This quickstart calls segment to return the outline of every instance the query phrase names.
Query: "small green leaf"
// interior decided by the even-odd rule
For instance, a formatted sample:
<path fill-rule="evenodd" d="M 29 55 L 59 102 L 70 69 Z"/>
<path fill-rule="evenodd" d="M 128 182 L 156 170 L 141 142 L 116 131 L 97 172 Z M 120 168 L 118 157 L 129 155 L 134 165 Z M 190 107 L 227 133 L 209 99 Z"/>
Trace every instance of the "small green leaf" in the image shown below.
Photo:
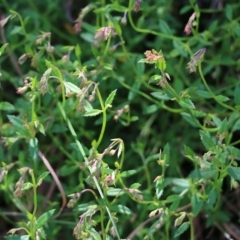
<path fill-rule="evenodd" d="M 182 98 L 179 102 L 180 106 L 181 106 L 188 109 L 195 109 L 195 107 L 191 100 L 187 98 L 183 99 Z"/>
<path fill-rule="evenodd" d="M 197 216 L 197 215 L 200 211 L 203 205 L 203 201 L 201 200 L 197 194 L 193 194 L 195 195 L 192 195 L 191 199 L 192 211 L 193 215 L 196 216 Z"/>
<path fill-rule="evenodd" d="M 178 200 L 182 198 L 178 195 L 171 195 L 167 197 L 166 202 L 173 202 Z"/>
<path fill-rule="evenodd" d="M 20 118 L 12 115 L 7 115 L 7 116 L 9 120 L 15 128 L 16 133 L 18 133 L 22 136 L 27 137 L 25 136 L 29 136 L 29 132 L 24 126 L 25 122 Z"/>
<path fill-rule="evenodd" d="M 33 187 L 33 184 L 29 182 L 27 182 L 23 184 L 23 186 L 21 190 L 27 190 Z"/>
<path fill-rule="evenodd" d="M 75 54 L 78 59 L 80 58 L 81 54 L 81 49 L 78 43 L 75 48 Z"/>
<path fill-rule="evenodd" d="M 119 12 L 123 12 L 122 13 L 126 11 L 127 9 L 127 8 L 120 5 L 114 4 L 109 4 L 105 6 L 105 10 L 111 10 Z"/>
<path fill-rule="evenodd" d="M 55 211 L 55 209 L 53 209 L 41 215 L 37 220 L 36 229 L 38 229 L 42 227 L 48 220 L 52 215 L 53 217 L 53 215 Z"/>
<path fill-rule="evenodd" d="M 228 130 L 228 122 L 226 118 L 222 121 L 222 122 L 220 126 L 219 133 L 220 134 L 226 133 Z"/>
<path fill-rule="evenodd" d="M 240 130 L 240 119 L 238 119 L 235 123 L 232 129 L 232 131 Z"/>
<path fill-rule="evenodd" d="M 225 102 L 229 100 L 231 100 L 227 97 L 222 95 L 219 95 L 215 97 L 216 99 L 217 100 L 221 102 Z"/>
<path fill-rule="evenodd" d="M 48 176 L 49 172 L 47 171 L 43 173 L 38 177 L 37 181 L 37 185 L 40 186 L 43 180 Z"/>
<path fill-rule="evenodd" d="M 160 81 L 162 77 L 161 75 L 155 75 L 151 76 L 148 82 L 149 83 L 155 83 Z"/>
<path fill-rule="evenodd" d="M 119 205 L 121 204 L 117 205 L 112 205 L 110 208 L 111 211 L 124 214 L 127 215 L 131 215 L 133 214 L 132 210 L 127 207 L 123 205 Z"/>
<path fill-rule="evenodd" d="M 79 93 L 82 91 L 79 87 L 74 84 L 70 82 L 64 82 L 64 85 L 66 89 L 66 93 L 70 92 Z"/>
<path fill-rule="evenodd" d="M 226 13 L 225 11 L 226 17 L 229 18 L 227 19 L 231 21 L 232 19 L 232 14 L 233 10 L 232 12 L 232 6 L 229 4 L 227 4 L 225 8 Z"/>
<path fill-rule="evenodd" d="M 190 224 L 189 222 L 184 222 L 176 231 L 174 235 L 174 239 L 175 238 L 181 235 L 182 234 L 189 228 Z"/>
<path fill-rule="evenodd" d="M 117 89 L 113 91 L 112 91 L 108 97 L 105 102 L 105 106 L 107 107 L 111 107 L 111 105 L 113 101 L 116 94 Z"/>
<path fill-rule="evenodd" d="M 165 58 L 160 58 L 162 59 L 158 59 L 156 62 L 156 68 L 157 66 L 159 70 L 163 72 L 164 72 L 164 71 L 166 68 L 166 63 L 164 59 Z"/>
<path fill-rule="evenodd" d="M 168 25 L 167 22 L 162 19 L 160 20 L 159 21 L 159 25 L 161 32 L 169 35 L 172 35 L 173 33 L 171 29 Z"/>
<path fill-rule="evenodd" d="M 198 90 L 194 92 L 197 94 L 197 95 L 206 99 L 208 99 L 212 97 L 210 93 L 206 91 L 200 90 Z"/>
<path fill-rule="evenodd" d="M 24 122 L 21 118 L 11 115 L 7 115 L 8 118 L 11 123 L 15 126 L 19 128 L 22 128 L 23 124 L 24 126 Z"/>
<path fill-rule="evenodd" d="M 14 234 L 12 235 L 10 235 L 3 237 L 7 240 L 29 240 L 30 238 L 30 236 L 28 235 L 20 235 L 22 236 Z M 24 231 L 24 228 L 19 228 L 16 230 L 20 230 Z M 10 229 L 13 230 L 15 229 Z"/>
<path fill-rule="evenodd" d="M 92 109 L 94 110 L 91 110 L 83 114 L 84 117 L 91 117 L 96 116 L 102 113 L 102 110 L 96 109 Z"/>
<path fill-rule="evenodd" d="M 197 124 L 197 120 L 190 115 L 189 113 L 183 112 L 181 114 L 184 119 L 192 126 L 194 127 L 198 127 L 200 125 Z"/>
<path fill-rule="evenodd" d="M 191 185 L 190 184 L 188 180 L 187 179 L 179 178 L 172 178 L 171 181 L 171 183 L 175 185 L 186 189 L 187 188 Z"/>
<path fill-rule="evenodd" d="M 108 188 L 107 193 L 108 196 L 119 196 L 124 194 L 125 193 L 123 189 L 119 188 L 110 188 L 112 187 Z"/>
<path fill-rule="evenodd" d="M 6 43 L 2 45 L 0 49 L 0 56 L 1 56 L 8 44 L 9 43 Z M 2 26 L 3 26 L 3 25 L 2 24 Z"/>
<path fill-rule="evenodd" d="M 159 92 L 161 91 L 157 92 L 152 92 L 151 95 L 158 99 L 163 100 L 170 100 L 171 99 L 168 95 L 163 92 Z"/>
<path fill-rule="evenodd" d="M 175 212 L 178 208 L 180 203 L 180 199 L 181 198 L 177 199 L 170 205 L 169 210 L 171 212 Z"/>
<path fill-rule="evenodd" d="M 188 146 L 184 145 L 184 152 L 187 157 L 194 158 L 195 156 L 195 155 L 194 151 L 190 148 Z"/>
<path fill-rule="evenodd" d="M 228 173 L 232 178 L 236 180 L 240 180 L 240 168 L 238 167 L 229 167 L 227 171 L 228 171 Z"/>
<path fill-rule="evenodd" d="M 237 85 L 234 91 L 234 101 L 235 105 L 240 105 L 240 87 L 238 86 Z"/>
<path fill-rule="evenodd" d="M 89 231 L 90 235 L 92 236 L 94 240 L 102 240 L 101 236 L 99 234 L 95 229 L 91 228 Z"/>
<path fill-rule="evenodd" d="M 192 7 L 189 5 L 187 5 L 181 8 L 180 13 L 181 15 L 186 13 L 190 10 L 192 10 Z"/>
<path fill-rule="evenodd" d="M 136 183 L 135 183 L 131 185 L 130 188 L 137 189 L 139 189 L 141 185 L 142 184 Z"/>
<path fill-rule="evenodd" d="M 140 63 L 149 63 L 152 64 L 150 63 L 154 64 L 154 62 L 149 62 L 147 59 L 143 58 L 145 59 L 141 59 L 137 62 Z"/>
<path fill-rule="evenodd" d="M 113 69 L 112 65 L 110 64 L 106 64 L 108 63 L 104 64 L 103 68 L 107 70 L 108 70 L 112 71 Z"/>
<path fill-rule="evenodd" d="M 9 33 L 12 35 L 19 34 L 20 35 L 24 35 L 24 34 L 23 30 L 21 26 L 14 26 L 11 32 Z"/>
<path fill-rule="evenodd" d="M 15 109 L 15 107 L 11 104 L 7 102 L 0 102 L 0 110 L 5 111 L 14 111 Z"/>
<path fill-rule="evenodd" d="M 166 185 L 164 180 L 163 179 L 159 179 L 156 183 L 155 189 L 156 191 L 156 195 L 157 199 L 160 199 L 161 195 L 162 197 L 163 191 Z"/>
<path fill-rule="evenodd" d="M 205 179 L 214 178 L 218 172 L 218 170 L 212 168 L 209 168 L 205 169 L 195 170 L 190 173 L 189 178 L 196 179 L 200 179 L 204 178 Z"/>
<path fill-rule="evenodd" d="M 31 138 L 29 142 L 29 151 L 30 155 L 35 162 L 37 160 L 38 152 L 38 139 L 36 138 Z"/>
<path fill-rule="evenodd" d="M 200 131 L 200 138 L 203 144 L 206 148 L 208 150 L 214 149 L 216 146 L 216 144 L 211 137 L 209 133 L 210 132 L 205 132 L 201 130 Z"/>
<path fill-rule="evenodd" d="M 131 176 L 137 173 L 137 171 L 135 170 L 129 170 L 121 172 L 121 174 L 120 174 L 122 178 Z"/>
<path fill-rule="evenodd" d="M 188 55 L 187 50 L 186 52 L 185 47 L 183 43 L 179 40 L 174 39 L 173 41 L 173 45 L 174 47 L 180 54 L 181 55 L 184 57 L 187 57 Z"/>
<path fill-rule="evenodd" d="M 131 101 L 138 95 L 137 92 L 133 91 L 130 90 L 128 96 L 128 101 Z M 132 89 L 137 90 L 139 90 L 141 86 L 141 82 L 140 81 L 136 81 L 132 86 Z"/>
<path fill-rule="evenodd" d="M 169 163 L 170 161 L 170 148 L 169 143 L 168 143 L 164 146 L 163 151 L 161 155 L 162 160 L 161 158 L 162 161 L 164 159 L 166 163 Z"/>
<path fill-rule="evenodd" d="M 208 193 L 208 198 L 207 205 L 209 209 L 213 209 L 212 208 L 216 201 L 218 196 L 218 192 L 214 189 L 210 189 L 212 190 Z"/>

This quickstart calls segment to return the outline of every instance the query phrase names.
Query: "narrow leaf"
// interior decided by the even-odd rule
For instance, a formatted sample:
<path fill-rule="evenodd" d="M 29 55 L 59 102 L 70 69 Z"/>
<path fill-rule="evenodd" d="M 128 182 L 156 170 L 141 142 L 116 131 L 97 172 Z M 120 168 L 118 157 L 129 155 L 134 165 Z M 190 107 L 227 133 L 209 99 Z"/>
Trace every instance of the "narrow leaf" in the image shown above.
<path fill-rule="evenodd" d="M 15 107 L 11 104 L 7 102 L 0 102 L 0 110 L 5 111 L 14 111 L 15 109 Z"/>
<path fill-rule="evenodd" d="M 201 130 L 200 131 L 200 138 L 203 144 L 206 148 L 207 150 L 214 149 L 216 146 L 216 144 L 211 137 L 209 133 L 210 132 L 205 132 Z"/>
<path fill-rule="evenodd" d="M 96 116 L 102 113 L 102 110 L 94 109 L 85 113 L 84 114 L 83 116 L 86 117 L 91 117 Z"/>
<path fill-rule="evenodd" d="M 166 94 L 162 92 L 152 92 L 151 95 L 158 99 L 163 100 L 170 100 L 171 98 Z"/>
<path fill-rule="evenodd" d="M 53 209 L 43 214 L 37 219 L 37 223 L 36 228 L 38 229 L 42 227 L 47 221 L 52 215 L 53 217 L 53 215 L 55 211 L 55 209 Z"/>
<path fill-rule="evenodd" d="M 29 151 L 31 158 L 35 161 L 37 160 L 38 152 L 38 139 L 36 138 L 32 138 L 31 140 L 30 138 L 29 145 Z"/>
<path fill-rule="evenodd" d="M 216 95 L 216 99 L 221 102 L 225 102 L 229 100 L 231 100 L 227 97 L 222 95 L 218 95 L 217 97 Z"/>
<path fill-rule="evenodd" d="M 81 89 L 77 86 L 74 84 L 70 82 L 64 82 L 65 87 L 66 89 L 66 93 L 70 91 L 70 92 L 79 93 L 81 92 Z"/>
<path fill-rule="evenodd" d="M 184 222 L 176 231 L 174 235 L 174 239 L 175 238 L 179 236 L 185 232 L 189 227 L 190 226 L 189 222 Z"/>
<path fill-rule="evenodd" d="M 0 49 L 0 56 L 1 56 L 8 44 L 9 43 L 6 43 L 2 45 Z"/>
<path fill-rule="evenodd" d="M 238 167 L 229 167 L 228 169 L 228 173 L 232 178 L 236 180 L 240 180 L 240 168 Z"/>
<path fill-rule="evenodd" d="M 117 89 L 113 91 L 112 91 L 108 97 L 105 102 L 105 106 L 110 107 L 111 107 L 111 105 L 113 101 L 116 94 Z"/>
<path fill-rule="evenodd" d="M 181 106 L 188 109 L 195 109 L 195 107 L 191 100 L 187 98 L 183 99 L 182 98 L 179 102 L 180 106 Z"/>

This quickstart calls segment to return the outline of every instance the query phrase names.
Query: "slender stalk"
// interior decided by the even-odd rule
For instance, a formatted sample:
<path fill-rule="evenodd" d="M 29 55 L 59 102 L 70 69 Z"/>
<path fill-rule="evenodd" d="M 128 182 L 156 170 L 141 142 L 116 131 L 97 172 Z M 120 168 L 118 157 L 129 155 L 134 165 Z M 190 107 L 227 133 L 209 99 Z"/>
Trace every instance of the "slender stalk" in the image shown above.
<path fill-rule="evenodd" d="M 99 138 L 98 139 L 96 146 L 95 145 L 96 149 L 97 149 L 101 142 L 103 138 L 104 132 L 105 134 L 106 124 L 107 120 L 106 109 L 103 102 L 101 95 L 101 94 L 98 88 L 97 89 L 97 93 L 99 100 L 102 110 L 103 116 L 102 126 Z"/>
<path fill-rule="evenodd" d="M 106 210 L 109 216 L 110 220 L 111 221 L 117 237 L 120 240 L 120 238 L 116 225 L 109 209 L 103 193 L 101 188 L 98 182 L 96 177 L 94 175 L 92 169 L 90 165 L 87 157 L 82 145 L 77 138 L 77 135 L 70 121 L 67 117 L 63 108 L 61 104 L 58 101 L 57 105 L 63 117 L 66 122 L 69 129 L 71 133 L 74 138 L 79 150 L 83 157 L 86 164 L 87 165 L 91 175 L 92 175 L 93 180 L 96 187 L 105 205 Z"/>
<path fill-rule="evenodd" d="M 218 100 L 217 97 L 212 91 L 208 85 L 206 79 L 205 79 L 203 74 L 202 71 L 201 63 L 199 63 L 198 66 L 199 73 L 202 80 L 206 88 L 211 95 L 219 105 L 223 106 L 223 107 L 231 110 L 235 112 L 236 110 L 232 107 Z"/>

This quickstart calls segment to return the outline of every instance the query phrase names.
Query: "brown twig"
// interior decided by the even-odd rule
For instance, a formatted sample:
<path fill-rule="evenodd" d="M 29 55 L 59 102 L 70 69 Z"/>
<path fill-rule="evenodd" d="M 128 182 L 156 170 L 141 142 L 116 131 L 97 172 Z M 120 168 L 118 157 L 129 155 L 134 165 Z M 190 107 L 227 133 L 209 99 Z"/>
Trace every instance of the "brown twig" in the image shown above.
<path fill-rule="evenodd" d="M 66 205 L 67 201 L 65 193 L 61 183 L 57 175 L 53 169 L 49 162 L 40 150 L 39 152 L 38 150 L 38 154 L 41 159 L 51 174 L 61 194 L 62 198 L 62 205 L 59 211 L 54 217 L 55 218 L 57 218 L 59 216 Z"/>

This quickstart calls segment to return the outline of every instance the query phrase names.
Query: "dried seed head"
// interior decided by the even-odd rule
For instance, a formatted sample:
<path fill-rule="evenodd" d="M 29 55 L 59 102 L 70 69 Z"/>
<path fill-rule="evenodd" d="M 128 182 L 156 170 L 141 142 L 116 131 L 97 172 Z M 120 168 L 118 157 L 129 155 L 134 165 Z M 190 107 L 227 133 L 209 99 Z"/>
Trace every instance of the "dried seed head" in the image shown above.
<path fill-rule="evenodd" d="M 26 54 L 24 54 L 18 59 L 18 63 L 21 65 L 27 60 L 28 56 L 28 54 L 24 53 Z"/>
<path fill-rule="evenodd" d="M 196 16 L 196 13 L 194 12 L 189 19 L 187 24 L 186 25 L 184 29 L 184 32 L 187 34 L 185 35 L 190 35 L 191 33 L 191 32 L 193 25 L 194 20 Z"/>
<path fill-rule="evenodd" d="M 94 40 L 94 45 L 98 46 L 100 43 L 101 42 L 107 40 L 111 37 L 116 35 L 116 32 L 115 32 L 113 27 L 109 26 L 101 28 L 95 33 Z"/>
<path fill-rule="evenodd" d="M 206 49 L 207 48 L 202 48 L 197 52 L 196 52 L 191 60 L 188 64 L 187 69 L 189 69 L 189 73 L 196 72 L 196 68 L 202 59 L 205 53 Z"/>
<path fill-rule="evenodd" d="M 140 6 L 141 0 L 135 0 L 134 7 L 133 7 L 135 12 L 138 12 L 140 8 Z"/>
<path fill-rule="evenodd" d="M 26 92 L 28 88 L 28 86 L 22 86 L 24 87 L 20 87 L 18 88 L 16 93 L 18 94 L 22 94 Z"/>
<path fill-rule="evenodd" d="M 120 24 L 126 25 L 127 21 L 127 16 L 126 18 L 127 14 L 127 9 L 124 13 L 123 17 L 122 17 L 120 22 L 122 23 Z"/>

